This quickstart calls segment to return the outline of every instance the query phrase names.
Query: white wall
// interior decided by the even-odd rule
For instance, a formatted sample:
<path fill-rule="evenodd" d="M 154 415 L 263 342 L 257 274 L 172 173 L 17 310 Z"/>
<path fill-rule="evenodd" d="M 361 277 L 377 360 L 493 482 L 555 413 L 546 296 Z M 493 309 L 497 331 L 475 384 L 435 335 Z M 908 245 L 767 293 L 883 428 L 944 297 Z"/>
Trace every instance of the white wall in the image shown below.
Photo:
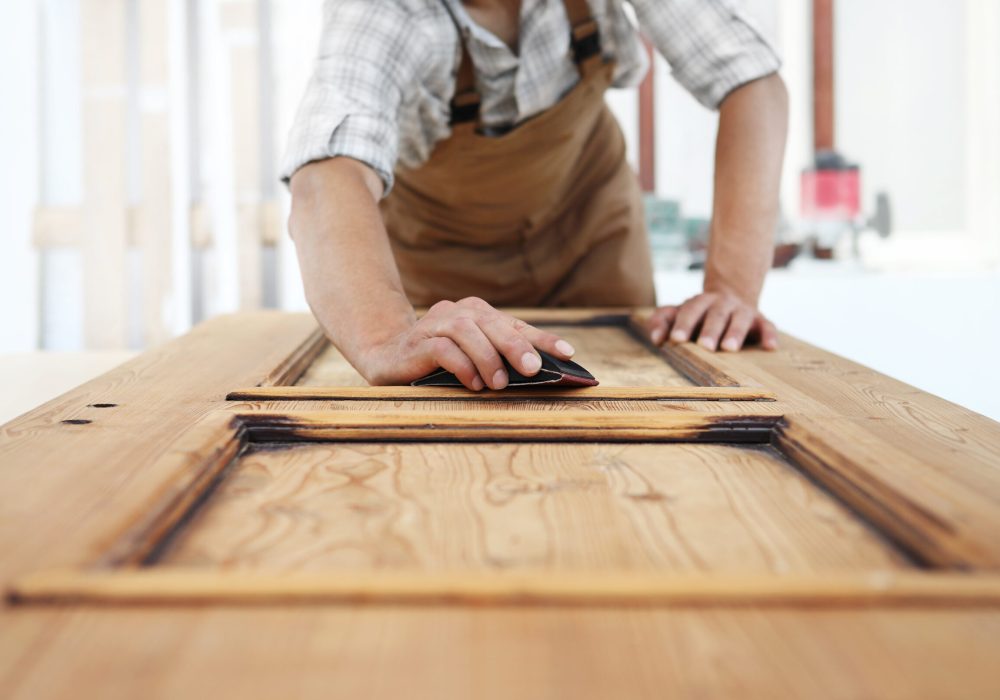
<path fill-rule="evenodd" d="M 901 231 L 959 231 L 965 228 L 966 149 L 965 134 L 965 2 L 934 0 L 837 0 L 836 9 L 837 54 L 836 59 L 838 148 L 843 154 L 861 163 L 866 202 L 870 202 L 876 189 L 888 190 L 896 208 L 898 225 Z"/>
<path fill-rule="evenodd" d="M 37 257 L 31 244 L 32 216 L 38 193 L 38 173 L 36 147 L 38 137 L 39 97 L 35 76 L 37 68 L 38 24 L 37 6 L 32 2 L 3 3 L 0 13 L 0 83 L 4 88 L 4 105 L 0 110 L 0 152 L 4 155 L 0 168 L 0 306 L 0 350 L 20 351 L 34 349 L 39 334 L 38 319 Z"/>

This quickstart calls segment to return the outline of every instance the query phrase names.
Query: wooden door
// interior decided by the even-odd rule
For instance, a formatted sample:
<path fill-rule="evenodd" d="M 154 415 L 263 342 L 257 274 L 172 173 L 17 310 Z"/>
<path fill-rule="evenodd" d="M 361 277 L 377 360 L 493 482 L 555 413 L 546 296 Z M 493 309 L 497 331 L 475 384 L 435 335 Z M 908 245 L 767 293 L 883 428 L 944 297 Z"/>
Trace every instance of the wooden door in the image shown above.
<path fill-rule="evenodd" d="M 307 676 L 329 687 L 389 696 L 648 695 L 709 689 L 713 695 L 881 695 L 901 687 L 929 695 L 1000 690 L 990 657 L 1000 651 L 1000 503 L 1000 425 L 788 337 L 779 353 L 711 354 L 690 344 L 657 350 L 643 340 L 641 319 L 621 312 L 523 311 L 532 322 L 553 326 L 578 349 L 577 359 L 601 380 L 600 387 L 474 393 L 448 388 L 369 387 L 304 317 L 261 313 L 221 319 L 3 428 L 4 486 L 23 488 L 26 501 L 8 505 L 2 538 L 9 546 L 7 619 L 21 621 L 16 641 L 40 645 L 28 671 L 7 677 L 10 690 L 72 689 L 69 681 L 51 683 L 51 669 L 99 665 L 121 674 L 136 693 L 151 688 L 128 674 L 135 664 L 160 664 L 190 691 L 209 688 L 209 667 L 176 650 L 153 659 L 158 632 L 140 628 L 137 650 L 115 650 L 115 635 L 135 634 L 136 617 L 175 627 L 225 671 L 220 682 L 255 693 Z M 295 641 L 255 670 L 224 666 L 254 647 L 239 631 L 291 636 Z M 355 658 L 355 668 L 331 670 L 323 649 Z M 371 679 L 386 664 L 408 669 L 407 678 Z M 62 625 L 58 634 L 41 637 L 55 609 Z M 946 673 L 961 658 L 963 675 Z M 278 659 L 295 667 L 282 677 Z"/>

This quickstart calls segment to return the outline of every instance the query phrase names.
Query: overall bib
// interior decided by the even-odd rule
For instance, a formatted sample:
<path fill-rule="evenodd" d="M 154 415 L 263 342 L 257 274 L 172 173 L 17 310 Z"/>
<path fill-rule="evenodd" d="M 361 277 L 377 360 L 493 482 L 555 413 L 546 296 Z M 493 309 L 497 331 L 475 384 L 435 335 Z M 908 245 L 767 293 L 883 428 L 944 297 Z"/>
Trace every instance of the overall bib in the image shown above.
<path fill-rule="evenodd" d="M 519 307 L 554 306 L 653 306 L 655 302 L 651 258 L 639 183 L 626 161 L 624 136 L 603 98 L 611 83 L 615 64 L 603 60 L 596 21 L 590 15 L 586 0 L 563 0 L 572 29 L 572 46 L 581 81 L 554 106 L 499 137 L 485 136 L 478 131 L 479 103 L 470 54 L 465 43 L 452 108 L 452 135 L 437 145 L 427 163 L 415 169 L 397 167 L 395 189 L 379 205 L 409 301 L 416 306 L 429 306 L 441 300 L 477 296 L 496 306 Z"/>

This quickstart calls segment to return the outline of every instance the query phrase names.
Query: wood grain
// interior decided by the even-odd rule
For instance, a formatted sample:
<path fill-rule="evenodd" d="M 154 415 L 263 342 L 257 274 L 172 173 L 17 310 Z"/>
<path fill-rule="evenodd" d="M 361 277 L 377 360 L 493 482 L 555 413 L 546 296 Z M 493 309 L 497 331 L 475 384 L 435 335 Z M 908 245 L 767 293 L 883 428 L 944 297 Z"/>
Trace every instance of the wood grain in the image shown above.
<path fill-rule="evenodd" d="M 498 414 L 476 411 L 449 411 L 427 412 L 381 410 L 372 412 L 341 411 L 259 412 L 235 414 L 249 432 L 249 440 L 279 442 L 302 440 L 403 440 L 448 441 L 536 440 L 551 441 L 661 441 L 759 443 L 768 442 L 778 419 L 773 413 L 743 414 L 684 412 L 638 412 L 624 411 L 606 415 L 586 410 L 550 412 L 529 411 Z"/>
<path fill-rule="evenodd" d="M 575 389 L 557 388 L 510 388 L 499 391 L 474 392 L 461 387 L 363 386 L 263 386 L 234 390 L 227 395 L 227 399 L 233 401 L 314 401 L 318 400 L 361 401 L 385 400 L 406 401 L 479 401 L 483 402 L 514 401 L 527 403 L 544 401 L 562 403 L 605 401 L 631 402 L 638 401 L 775 401 L 775 395 L 763 389 L 737 387 L 725 388 L 686 386 L 680 387 L 583 387 Z"/>
<path fill-rule="evenodd" d="M 993 605 L 964 610 L 926 599 L 891 608 L 830 610 L 787 602 L 759 608 L 635 609 L 621 606 L 531 607 L 328 605 L 228 609 L 221 606 L 116 607 L 0 607 L 0 698 L 77 698 L 83 689 L 109 697 L 331 697 L 744 697 L 999 697 L 1000 614 Z M 126 517 L 169 492 L 162 490 L 204 460 L 175 453 L 178 438 L 207 413 L 224 407 L 242 414 L 314 410 L 360 414 L 477 411 L 499 420 L 511 413 L 667 414 L 806 418 L 828 431 L 850 430 L 856 441 L 830 444 L 822 431 L 809 429 L 808 453 L 850 456 L 859 484 L 886 484 L 918 506 L 911 526 L 931 532 L 948 522 L 956 542 L 974 543 L 967 561 L 978 577 L 996 568 L 989 540 L 997 531 L 991 515 L 1000 504 L 1000 425 L 959 407 L 784 335 L 779 352 L 708 353 L 693 345 L 679 346 L 705 368 L 740 385 L 775 392 L 777 402 L 649 401 L 488 401 L 314 401 L 225 403 L 227 392 L 263 382 L 308 341 L 317 326 L 307 315 L 249 314 L 218 319 L 0 428 L 0 578 L 6 583 L 34 572 L 88 565 L 110 550 Z M 760 517 L 753 508 L 762 498 L 759 484 L 725 507 L 749 515 L 752 526 L 738 537 L 752 540 L 777 531 L 758 519 L 781 518 L 782 504 L 771 504 Z M 607 311 L 547 310 L 542 321 L 608 326 Z M 823 491 L 795 474 L 802 485 L 793 513 L 811 509 L 808 495 Z M 633 513 L 670 512 L 669 502 L 638 500 Z M 813 539 L 806 563 L 813 565 L 829 538 Z M 647 534 L 635 551 L 670 551 Z M 858 570 L 828 570 L 795 576 L 852 577 Z M 891 459 L 870 451 L 873 438 L 891 444 Z M 637 532 L 660 533 L 653 522 L 626 520 Z M 608 481 L 616 499 L 633 482 Z M 709 445 L 659 445 L 655 448 L 718 449 Z M 818 516 L 811 526 L 827 532 L 834 526 Z M 939 580 L 933 572 L 914 572 L 920 582 Z M 607 554 L 607 542 L 598 538 L 592 545 Z M 207 565 L 190 573 L 220 574 Z M 785 546 L 782 556 L 800 566 Z M 891 532 L 889 523 L 867 516 Z"/>
<path fill-rule="evenodd" d="M 157 471 L 157 463 L 181 435 L 209 411 L 225 406 L 224 395 L 235 386 L 252 386 L 260 381 L 308 338 L 316 326 L 311 316 L 263 312 L 219 317 L 198 327 L 192 333 L 145 354 L 0 427 L 0 491 L 12 495 L 0 499 L 0 580 L 46 566 L 82 565 L 97 560 L 106 550 L 125 518 L 177 475 L 173 470 L 184 466 L 169 461 L 159 462 L 170 471 Z"/>
<path fill-rule="evenodd" d="M 353 399 L 330 400 L 318 399 L 294 400 L 241 400 L 229 404 L 229 408 L 238 413 L 261 412 L 305 412 L 326 411 L 364 413 L 408 411 L 418 413 L 436 413 L 445 411 L 476 412 L 499 414 L 522 412 L 573 412 L 586 411 L 600 413 L 671 413 L 701 415 L 783 416 L 791 406 L 780 401 L 632 400 L 589 399 L 568 401 L 548 399 L 531 395 L 522 395 L 500 400 L 483 398 L 482 394 L 471 398 L 418 400 L 408 398 L 405 393 L 400 398 L 388 398 L 372 401 Z M 321 392 L 326 389 L 316 388 Z"/>
<path fill-rule="evenodd" d="M 626 325 L 627 316 L 617 316 L 608 318 L 606 325 L 599 325 L 596 321 L 586 325 L 563 325 L 541 324 L 540 327 L 555 333 L 572 344 L 577 352 L 573 359 L 588 369 L 601 383 L 601 387 L 680 387 L 691 386 L 691 382 L 680 372 L 632 334 Z M 359 387 L 368 384 L 333 345 L 327 345 L 295 384 L 300 386 L 319 387 Z"/>
<path fill-rule="evenodd" d="M 741 387 L 740 381 L 728 374 L 712 360 L 713 356 L 706 351 L 702 353 L 693 352 L 694 345 L 686 343 L 682 344 L 664 343 L 655 350 L 680 374 L 696 385 L 710 387 Z M 630 332 L 636 340 L 652 346 L 648 339 L 647 321 L 650 315 L 649 311 L 641 311 L 629 315 L 627 321 Z"/>
<path fill-rule="evenodd" d="M 894 609 L 799 609 L 497 608 L 466 606 L 297 607 L 276 605 L 258 608 L 183 606 L 168 609 L 79 607 L 22 610 L 4 614 L 4 634 L 0 634 L 0 695 L 11 700 L 78 698 L 85 688 L 110 699 L 230 697 L 248 698 L 454 698 L 548 700 L 552 698 L 731 698 L 773 700 L 780 698 L 994 698 L 1000 696 L 1000 674 L 996 669 L 996 639 L 1000 637 L 1000 611 L 993 609 L 942 610 Z"/>
<path fill-rule="evenodd" d="M 937 472 L 925 470 L 920 461 L 871 434 L 836 419 L 820 421 L 802 416 L 792 416 L 783 421 L 776 433 L 775 444 L 804 471 L 852 506 L 926 564 L 940 567 L 972 569 L 985 562 L 1000 562 L 1000 511 L 987 496 L 970 490 L 963 484 L 943 478 Z"/>
<path fill-rule="evenodd" d="M 438 574 L 424 571 L 380 573 L 224 573 L 190 569 L 156 568 L 107 572 L 52 571 L 35 574 L 17 581 L 7 594 L 13 605 L 82 604 L 145 605 L 260 605 L 289 604 L 330 605 L 420 605 L 627 607 L 768 607 L 879 608 L 1000 609 L 1000 578 L 994 576 L 885 572 L 858 574 L 795 575 L 673 575 L 599 571 L 586 573 L 548 572 L 541 574 L 447 572 Z"/>
<path fill-rule="evenodd" d="M 160 555 L 157 565 L 265 572 L 406 569 L 421 571 L 574 571 L 773 572 L 878 570 L 906 566 L 906 559 L 767 448 L 744 448 L 713 445 L 585 444 L 376 444 L 311 444 L 275 449 L 266 445 L 245 454 L 208 501 Z"/>
<path fill-rule="evenodd" d="M 317 326 L 301 344 L 270 372 L 264 377 L 259 386 L 264 387 L 281 386 L 293 384 L 314 364 L 319 356 L 326 350 L 332 347 L 326 339 L 321 329 Z"/>

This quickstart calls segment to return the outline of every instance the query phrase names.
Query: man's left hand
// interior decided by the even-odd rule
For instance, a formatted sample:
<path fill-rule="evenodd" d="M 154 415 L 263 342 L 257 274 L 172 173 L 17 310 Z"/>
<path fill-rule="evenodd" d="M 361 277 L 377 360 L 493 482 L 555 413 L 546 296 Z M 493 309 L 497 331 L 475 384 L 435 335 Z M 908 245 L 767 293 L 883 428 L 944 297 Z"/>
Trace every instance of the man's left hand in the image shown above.
<path fill-rule="evenodd" d="M 650 338 L 656 346 L 668 340 L 672 343 L 680 343 L 691 340 L 711 351 L 722 350 L 736 353 L 747 343 L 759 342 L 765 350 L 777 350 L 778 340 L 776 328 L 755 306 L 730 293 L 722 292 L 704 292 L 687 300 L 678 306 L 663 306 L 654 311 L 647 323 Z"/>

